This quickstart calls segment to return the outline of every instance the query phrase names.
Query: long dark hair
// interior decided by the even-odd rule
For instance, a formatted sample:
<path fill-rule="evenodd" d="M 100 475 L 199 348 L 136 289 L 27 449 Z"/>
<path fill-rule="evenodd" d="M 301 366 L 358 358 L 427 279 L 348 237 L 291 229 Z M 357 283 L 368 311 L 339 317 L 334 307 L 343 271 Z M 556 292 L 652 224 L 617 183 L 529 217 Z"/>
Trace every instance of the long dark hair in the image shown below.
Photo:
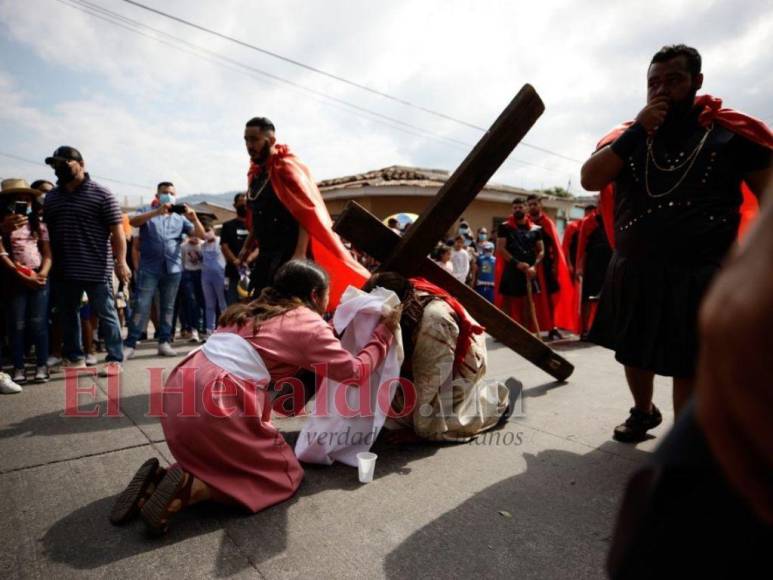
<path fill-rule="evenodd" d="M 320 294 L 326 291 L 329 286 L 329 279 L 327 273 L 320 267 L 314 263 L 306 260 L 291 260 L 279 268 L 270 287 L 264 288 L 258 298 L 246 304 L 235 304 L 229 307 L 224 311 L 219 320 L 219 325 L 223 326 L 234 325 L 241 327 L 252 321 L 254 331 L 261 323 L 299 307 L 304 306 L 316 311 L 317 308 L 312 299 L 312 292 Z"/>

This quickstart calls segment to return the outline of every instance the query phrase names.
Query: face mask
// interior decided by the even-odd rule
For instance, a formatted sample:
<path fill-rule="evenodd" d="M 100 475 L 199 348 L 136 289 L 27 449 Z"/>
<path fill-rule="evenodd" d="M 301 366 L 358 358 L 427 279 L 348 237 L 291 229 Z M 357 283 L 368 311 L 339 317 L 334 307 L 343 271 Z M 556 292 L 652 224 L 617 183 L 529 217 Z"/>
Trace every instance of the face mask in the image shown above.
<path fill-rule="evenodd" d="M 485 241 L 488 239 L 488 235 L 484 233 L 480 233 L 478 237 L 480 241 Z"/>
<path fill-rule="evenodd" d="M 515 211 L 514 214 L 513 214 L 516 220 L 521 220 L 525 217 L 525 213 L 522 211 Z"/>
<path fill-rule="evenodd" d="M 168 203 L 174 204 L 175 200 L 175 198 L 172 194 L 166 193 L 161 193 L 163 194 L 159 194 L 159 202 L 162 204 L 170 204 Z"/>
<path fill-rule="evenodd" d="M 459 230 L 459 234 L 465 235 L 469 233 L 469 228 L 465 227 L 460 227 Z"/>
<path fill-rule="evenodd" d="M 236 208 L 236 212 L 239 217 L 246 217 L 247 213 L 247 208 L 244 206 L 239 206 Z"/>
<path fill-rule="evenodd" d="M 55 173 L 60 184 L 67 184 L 75 179 L 75 173 L 69 164 L 60 164 L 55 169 Z"/>

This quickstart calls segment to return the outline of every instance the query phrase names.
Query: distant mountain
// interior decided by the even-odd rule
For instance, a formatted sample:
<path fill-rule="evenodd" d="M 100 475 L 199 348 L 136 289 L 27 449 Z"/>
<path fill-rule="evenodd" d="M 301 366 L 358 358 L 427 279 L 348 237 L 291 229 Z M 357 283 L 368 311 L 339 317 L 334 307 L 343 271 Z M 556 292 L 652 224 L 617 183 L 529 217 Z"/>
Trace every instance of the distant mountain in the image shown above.
<path fill-rule="evenodd" d="M 209 202 L 229 209 L 233 209 L 233 200 L 235 195 L 240 192 L 234 191 L 229 192 L 219 193 L 200 193 L 181 196 L 180 201 L 190 204 L 205 202 Z"/>

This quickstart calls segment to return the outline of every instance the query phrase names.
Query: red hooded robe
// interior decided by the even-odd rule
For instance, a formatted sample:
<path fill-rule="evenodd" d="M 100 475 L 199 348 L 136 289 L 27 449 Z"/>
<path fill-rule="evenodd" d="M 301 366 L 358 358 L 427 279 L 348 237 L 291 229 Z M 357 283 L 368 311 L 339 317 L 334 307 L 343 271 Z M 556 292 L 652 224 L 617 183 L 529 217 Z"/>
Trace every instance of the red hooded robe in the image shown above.
<path fill-rule="evenodd" d="M 371 274 L 352 257 L 332 228 L 332 220 L 310 171 L 289 149 L 286 145 L 277 144 L 267 163 L 271 184 L 278 198 L 309 235 L 311 256 L 330 276 L 330 302 L 328 308 L 331 312 L 338 304 L 341 296 L 347 286 L 361 287 Z M 263 170 L 262 166 L 251 163 L 248 175 L 248 183 Z"/>

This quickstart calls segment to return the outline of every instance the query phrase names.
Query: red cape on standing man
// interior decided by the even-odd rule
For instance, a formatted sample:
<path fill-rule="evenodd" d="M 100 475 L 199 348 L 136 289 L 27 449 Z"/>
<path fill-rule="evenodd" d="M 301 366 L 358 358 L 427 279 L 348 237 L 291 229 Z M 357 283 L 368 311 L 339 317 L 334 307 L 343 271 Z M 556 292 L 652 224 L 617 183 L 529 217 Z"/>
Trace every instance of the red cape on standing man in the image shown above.
<path fill-rule="evenodd" d="M 247 216 L 249 235 L 235 265 L 240 265 L 256 244 L 260 252 L 252 268 L 251 289 L 255 298 L 263 288 L 270 286 L 274 275 L 281 265 L 292 259 L 313 259 L 330 275 L 330 299 L 328 308 L 332 311 L 337 305 L 344 290 L 350 285 L 360 288 L 370 276 L 369 272 L 355 260 L 332 229 L 332 220 L 310 171 L 286 146 L 276 142 L 274 123 L 264 117 L 255 117 L 247 122 L 244 134 L 245 144 L 251 160 L 248 176 L 247 200 L 251 210 Z"/>

